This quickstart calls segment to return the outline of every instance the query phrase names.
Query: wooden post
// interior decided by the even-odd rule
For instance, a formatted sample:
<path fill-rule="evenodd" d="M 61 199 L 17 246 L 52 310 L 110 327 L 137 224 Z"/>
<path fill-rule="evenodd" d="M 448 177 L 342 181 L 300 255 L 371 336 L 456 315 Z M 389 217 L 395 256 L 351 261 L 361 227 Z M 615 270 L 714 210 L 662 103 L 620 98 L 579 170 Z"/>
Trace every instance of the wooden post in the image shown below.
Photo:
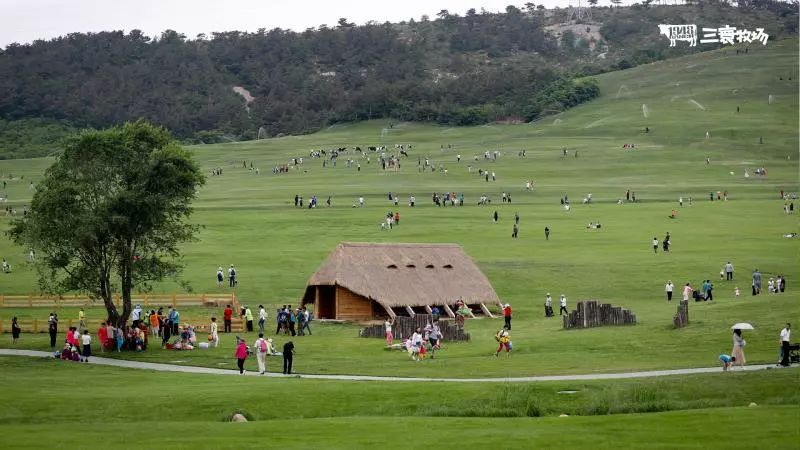
<path fill-rule="evenodd" d="M 482 301 L 479 305 L 482 311 L 486 316 L 490 318 L 495 318 L 483 302 Z"/>
<path fill-rule="evenodd" d="M 172 296 L 172 304 L 173 308 L 177 308 L 176 303 L 176 294 L 173 293 Z"/>
<path fill-rule="evenodd" d="M 425 305 L 425 309 L 428 314 L 432 314 L 432 309 L 429 305 Z"/>
<path fill-rule="evenodd" d="M 384 309 L 394 322 L 394 319 L 395 321 L 397 317 L 396 315 L 391 308 L 387 307 L 384 305 L 380 303 L 379 302 Z"/>
<path fill-rule="evenodd" d="M 445 311 L 450 318 L 454 318 L 455 316 L 455 315 L 451 308 L 446 304 L 445 303 L 443 307 Z"/>
<path fill-rule="evenodd" d="M 34 333 L 38 333 L 38 319 L 34 319 Z"/>
<path fill-rule="evenodd" d="M 408 313 L 411 318 L 412 316 L 412 318 L 416 316 L 416 314 L 410 306 L 406 305 L 405 308 L 405 309 Z"/>
<path fill-rule="evenodd" d="M 4 295 L 2 294 L 0 294 L 0 306 L 3 306 L 4 304 Z"/>

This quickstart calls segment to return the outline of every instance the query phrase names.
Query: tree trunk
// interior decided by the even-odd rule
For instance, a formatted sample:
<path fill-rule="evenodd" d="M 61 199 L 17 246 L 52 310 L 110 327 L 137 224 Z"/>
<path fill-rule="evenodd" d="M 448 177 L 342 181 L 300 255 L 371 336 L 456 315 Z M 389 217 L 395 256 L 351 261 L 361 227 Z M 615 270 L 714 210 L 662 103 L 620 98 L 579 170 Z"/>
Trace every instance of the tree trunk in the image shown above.
<path fill-rule="evenodd" d="M 113 325 L 117 326 L 119 322 L 119 313 L 113 302 L 113 295 L 111 291 L 111 283 L 107 273 L 101 277 L 100 296 L 102 299 L 107 310 L 107 321 Z"/>
<path fill-rule="evenodd" d="M 121 262 L 122 267 L 121 274 L 121 292 L 123 311 L 119 321 L 124 325 L 129 317 L 132 310 L 131 302 L 132 304 L 131 293 L 133 284 L 132 279 L 132 256 L 130 256 Z"/>

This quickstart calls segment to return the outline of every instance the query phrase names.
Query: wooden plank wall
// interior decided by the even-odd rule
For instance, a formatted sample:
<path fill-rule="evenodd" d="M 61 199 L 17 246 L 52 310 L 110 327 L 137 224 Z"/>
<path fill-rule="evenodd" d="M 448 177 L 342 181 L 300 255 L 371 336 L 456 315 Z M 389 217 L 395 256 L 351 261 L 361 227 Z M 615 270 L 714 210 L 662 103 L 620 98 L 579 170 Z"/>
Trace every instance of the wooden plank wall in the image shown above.
<path fill-rule="evenodd" d="M 416 328 L 424 329 L 427 324 L 433 322 L 434 316 L 426 314 L 417 314 L 413 317 L 398 316 L 395 321 L 392 327 L 392 333 L 396 341 L 401 341 L 411 336 L 414 332 Z M 461 328 L 455 325 L 454 321 L 446 320 L 439 320 L 439 326 L 445 341 L 470 341 L 470 335 Z M 359 333 L 360 337 L 366 337 L 385 338 L 384 324 L 378 325 L 374 325 L 361 329 Z"/>
<path fill-rule="evenodd" d="M 372 301 L 362 296 L 358 295 L 347 289 L 337 285 L 336 314 L 336 319 L 343 320 L 367 320 L 372 319 L 373 310 L 372 307 Z"/>
<path fill-rule="evenodd" d="M 577 309 L 568 314 L 563 317 L 563 329 L 584 328 L 590 328 L 603 326 L 632 325 L 636 324 L 636 316 L 629 310 L 619 307 L 614 307 L 609 304 L 600 304 L 596 301 L 583 301 L 577 303 Z"/>

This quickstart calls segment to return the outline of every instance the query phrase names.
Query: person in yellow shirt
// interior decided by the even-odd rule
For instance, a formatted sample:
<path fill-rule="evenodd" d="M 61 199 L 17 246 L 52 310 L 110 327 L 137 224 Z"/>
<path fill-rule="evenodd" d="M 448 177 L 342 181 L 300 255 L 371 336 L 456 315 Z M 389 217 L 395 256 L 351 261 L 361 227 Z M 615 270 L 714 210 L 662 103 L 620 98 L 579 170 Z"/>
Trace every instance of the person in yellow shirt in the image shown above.
<path fill-rule="evenodd" d="M 87 328 L 85 322 L 85 314 L 83 309 L 81 307 L 78 314 L 79 324 L 78 326 L 79 330 L 85 329 Z"/>
<path fill-rule="evenodd" d="M 505 346 L 506 351 L 508 356 L 511 350 L 511 342 L 509 333 L 507 328 L 505 327 L 498 332 L 495 337 L 499 344 L 498 348 L 495 354 L 496 358 Z"/>

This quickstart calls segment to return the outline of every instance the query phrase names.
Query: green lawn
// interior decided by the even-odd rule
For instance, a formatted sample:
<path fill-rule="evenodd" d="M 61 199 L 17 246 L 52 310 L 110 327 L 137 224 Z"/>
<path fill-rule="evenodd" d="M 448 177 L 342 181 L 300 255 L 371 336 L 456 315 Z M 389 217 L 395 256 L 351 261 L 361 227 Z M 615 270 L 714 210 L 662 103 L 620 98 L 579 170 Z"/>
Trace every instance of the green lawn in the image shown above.
<path fill-rule="evenodd" d="M 454 242 L 460 244 L 488 276 L 502 300 L 514 307 L 513 358 L 496 360 L 490 357 L 499 320 L 468 321 L 472 343 L 449 344 L 436 360 L 414 364 L 404 354 L 384 351 L 380 341 L 357 338 L 358 325 L 315 325 L 314 336 L 296 339 L 298 372 L 441 376 L 504 376 L 599 372 L 715 365 L 718 354 L 731 351 L 730 324 L 751 321 L 757 330 L 746 333 L 749 362 L 773 363 L 778 359 L 777 334 L 786 321 L 800 323 L 798 240 L 781 237 L 798 229 L 797 215 L 784 215 L 778 191 L 798 192 L 798 156 L 797 41 L 776 41 L 743 55 L 715 51 L 598 76 L 603 96 L 597 100 L 535 124 L 448 128 L 403 122 L 388 129 L 388 121 L 340 124 L 314 135 L 192 148 L 205 171 L 222 166 L 224 175 L 210 178 L 197 199 L 194 219 L 203 226 L 199 241 L 185 247 L 185 278 L 196 292 L 215 292 L 215 267 L 236 263 L 241 282 L 238 294 L 243 304 L 271 306 L 299 302 L 307 279 L 340 241 L 411 242 Z M 559 319 L 544 319 L 541 305 L 547 292 L 566 295 L 571 309 L 577 300 L 596 299 L 633 310 L 640 322 L 634 327 L 562 331 Z M 398 172 L 381 172 L 375 159 L 358 159 L 363 169 L 346 168 L 342 157 L 335 169 L 307 156 L 311 149 L 412 143 L 411 156 Z M 670 327 L 677 304 L 664 301 L 663 285 L 669 278 L 678 286 L 710 279 L 716 283 L 714 303 L 690 304 L 691 326 L 679 331 Z M 7 294 L 36 292 L 35 272 L 25 262 L 25 251 L 0 238 L 0 253 L 11 262 L 14 272 L 0 277 L 0 291 Z M 28 183 L 39 179 L 49 160 L 0 161 L 0 173 L 22 177 L 9 183 L 9 203 L 21 209 L 32 194 Z M 232 343 L 228 338 L 218 350 L 181 353 L 154 351 L 124 357 L 231 368 Z M 757 266 L 766 278 L 783 273 L 788 279 L 788 291 L 783 295 L 750 297 L 750 274 Z M 404 199 L 414 193 L 420 207 L 399 206 L 401 225 L 391 232 L 380 232 L 377 224 L 388 210 L 396 210 L 386 197 L 390 190 Z M 429 203 L 431 192 L 464 191 L 468 205 L 461 208 L 437 208 Z M 294 195 L 333 197 L 333 208 L 296 209 L 289 205 Z M 271 175 L 270 168 L 294 156 L 307 158 L 303 168 L 286 175 Z M 47 310 L 0 309 L 5 329 L 13 315 L 46 319 Z M 449 168 L 447 173 L 417 172 L 417 157 L 426 157 Z M 650 240 L 672 234 L 673 252 L 653 254 Z M 201 326 L 215 312 L 197 308 L 183 313 Z M 719 281 L 718 273 L 727 260 L 736 266 L 735 282 Z M 25 336 L 18 346 L 47 349 L 45 336 Z M 520 240 L 510 239 L 513 213 L 521 215 Z M 497 181 L 488 183 L 467 168 L 496 171 Z M 627 189 L 637 192 L 638 203 L 617 205 Z M 769 176 L 744 178 L 744 171 L 767 166 Z M 501 150 L 498 162 L 485 162 L 481 155 L 484 150 Z M 708 201 L 710 191 L 728 191 L 729 201 Z M 568 214 L 560 207 L 559 198 L 568 193 L 574 207 Z M 157 292 L 175 292 L 179 285 L 168 281 L 156 286 Z M 483 192 L 495 199 L 492 206 L 473 205 Z M 254 161 L 261 175 L 241 168 L 242 160 Z M 365 195 L 367 208 L 350 208 L 358 195 Z M 513 203 L 505 206 L 498 201 L 503 191 L 512 193 Z M 586 231 L 589 221 L 601 221 L 603 230 Z M 592 192 L 595 204 L 582 206 L 579 199 Z M 525 192 L 525 180 L 535 180 L 535 192 Z M 544 226 L 554 230 L 549 242 L 543 239 Z M 493 224 L 489 217 L 498 209 L 501 223 Z M 636 151 L 622 150 L 623 143 L 636 143 Z M 75 309 L 65 309 L 61 317 L 75 317 Z M 679 196 L 694 203 L 678 207 Z M 673 208 L 678 210 L 678 219 L 667 218 Z M 560 158 L 563 146 L 570 150 L 568 158 Z M 8 219 L 0 216 L 0 228 L 6 227 Z M 744 295 L 732 296 L 737 285 Z M 524 148 L 527 158 L 516 156 Z"/>
<path fill-rule="evenodd" d="M 800 434 L 796 423 L 800 412 L 797 369 L 699 375 L 609 382 L 552 382 L 525 384 L 500 384 L 348 382 L 164 373 L 96 366 L 40 358 L 0 357 L 0 383 L 4 388 L 5 407 L 0 410 L 0 446 L 7 448 L 42 448 L 44 435 L 57 448 L 83 448 L 96 442 L 123 448 L 145 445 L 184 448 L 225 448 L 260 447 L 319 448 L 408 447 L 403 437 L 445 448 L 484 448 L 491 445 L 506 448 L 558 447 L 643 448 L 723 448 L 735 444 L 740 447 L 795 448 Z M 234 411 L 241 411 L 252 421 L 247 424 L 224 423 Z"/>

